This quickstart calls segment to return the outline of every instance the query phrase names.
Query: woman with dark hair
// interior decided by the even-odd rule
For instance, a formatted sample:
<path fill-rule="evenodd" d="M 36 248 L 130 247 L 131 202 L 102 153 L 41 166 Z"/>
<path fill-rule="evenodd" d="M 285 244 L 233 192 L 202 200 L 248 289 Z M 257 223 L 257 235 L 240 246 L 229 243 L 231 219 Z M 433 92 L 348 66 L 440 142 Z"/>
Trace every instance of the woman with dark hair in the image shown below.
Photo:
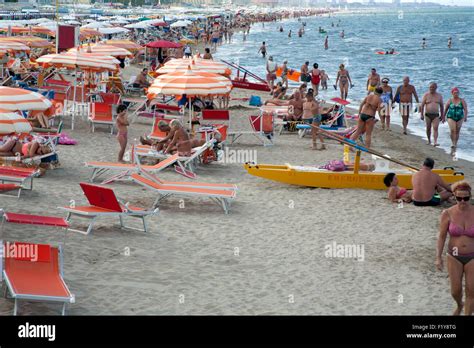
<path fill-rule="evenodd" d="M 400 202 L 400 200 L 409 204 L 412 200 L 412 191 L 402 187 L 398 187 L 398 179 L 395 173 L 388 173 L 384 178 L 384 183 L 388 188 L 387 194 L 388 198 L 391 202 Z"/>

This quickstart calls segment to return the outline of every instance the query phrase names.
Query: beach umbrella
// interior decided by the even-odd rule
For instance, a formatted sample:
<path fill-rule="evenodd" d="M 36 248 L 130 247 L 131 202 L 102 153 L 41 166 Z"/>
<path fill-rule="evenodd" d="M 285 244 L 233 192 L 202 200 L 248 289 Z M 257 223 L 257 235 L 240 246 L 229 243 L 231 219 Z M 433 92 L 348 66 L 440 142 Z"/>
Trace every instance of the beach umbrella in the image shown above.
<path fill-rule="evenodd" d="M 132 41 L 128 40 L 108 40 L 104 42 L 106 43 L 105 44 L 125 49 L 131 52 L 136 52 L 144 48 L 140 45 Z"/>
<path fill-rule="evenodd" d="M 9 27 L 4 27 L 0 28 L 0 32 L 6 32 L 6 33 L 10 31 L 13 34 L 29 33 L 29 28 L 25 27 L 11 26 Z"/>
<path fill-rule="evenodd" d="M 108 71 L 113 71 L 117 70 L 120 63 L 118 60 L 111 56 L 102 56 L 81 52 L 76 49 L 65 53 L 55 54 L 50 54 L 39 57 L 36 61 L 43 67 L 47 67 L 54 66 L 59 68 L 64 67 L 70 69 L 76 69 L 78 68 L 82 70 L 99 72 Z"/>
<path fill-rule="evenodd" d="M 0 109 L 5 110 L 15 111 L 30 110 L 46 110 L 52 106 L 52 102 L 41 94 L 31 91 L 20 88 L 4 87 L 0 85 Z"/>
<path fill-rule="evenodd" d="M 0 110 L 0 136 L 6 135 L 14 133 L 31 133 L 32 129 L 30 122 L 22 116 L 17 113 L 6 110 Z"/>
<path fill-rule="evenodd" d="M 121 27 L 105 27 L 103 28 L 98 28 L 97 30 L 101 33 L 106 35 L 109 34 L 116 34 L 129 32 L 129 30 L 125 28 Z"/>
<path fill-rule="evenodd" d="M 168 27 L 169 25 L 169 24 L 163 21 L 161 22 L 157 22 L 152 24 L 153 26 L 158 27 Z"/>
<path fill-rule="evenodd" d="M 43 25 L 44 26 L 40 26 L 32 27 L 31 30 L 32 33 L 43 34 L 48 36 L 55 37 L 56 35 L 56 30 L 54 26 L 54 30 L 52 27 L 47 27 Z"/>
<path fill-rule="evenodd" d="M 192 24 L 192 22 L 188 20 L 180 20 L 176 22 L 171 24 L 170 27 L 186 27 L 191 24 Z"/>
<path fill-rule="evenodd" d="M 0 38 L 0 49 L 6 50 L 9 51 L 30 51 L 30 48 L 27 46 L 19 42 L 7 40 L 4 40 Z"/>
<path fill-rule="evenodd" d="M 182 47 L 182 44 L 174 42 L 163 40 L 159 40 L 157 41 L 151 42 L 145 45 L 146 47 L 153 48 L 178 48 Z"/>
<path fill-rule="evenodd" d="M 164 74 L 179 70 L 187 69 L 189 66 L 194 71 L 203 71 L 222 75 L 229 76 L 231 75 L 231 70 L 228 66 L 223 63 L 215 61 L 203 59 L 195 58 L 192 59 L 185 58 L 181 59 L 173 59 L 169 61 L 162 67 L 156 71 L 159 74 Z"/>
<path fill-rule="evenodd" d="M 108 56 L 117 57 L 132 57 L 133 55 L 131 52 L 123 48 L 116 47 L 111 45 L 99 44 L 92 45 L 84 45 L 79 48 L 80 52 L 86 53 L 90 53 L 94 55 Z M 77 48 L 73 48 L 68 51 L 77 51 Z"/>
<path fill-rule="evenodd" d="M 107 27 L 112 27 L 112 25 L 106 22 L 93 22 L 82 26 L 81 29 L 85 29 L 83 28 L 90 29 L 97 29 Z"/>
<path fill-rule="evenodd" d="M 14 36 L 10 37 L 0 38 L 1 41 L 9 41 L 18 42 L 23 44 L 31 48 L 43 48 L 52 47 L 53 45 L 52 43 L 45 39 L 33 36 Z"/>
<path fill-rule="evenodd" d="M 104 35 L 100 32 L 94 29 L 86 28 L 81 28 L 80 31 L 80 38 L 81 40 L 86 39 L 92 37 L 97 37 L 102 36 Z"/>

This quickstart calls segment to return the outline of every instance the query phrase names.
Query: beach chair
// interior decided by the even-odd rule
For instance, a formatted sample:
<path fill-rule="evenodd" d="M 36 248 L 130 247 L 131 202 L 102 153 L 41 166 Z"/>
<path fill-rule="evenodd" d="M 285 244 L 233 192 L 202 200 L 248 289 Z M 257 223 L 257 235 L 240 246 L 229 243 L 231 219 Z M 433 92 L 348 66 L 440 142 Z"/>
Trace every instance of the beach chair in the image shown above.
<path fill-rule="evenodd" d="M 34 258 L 30 257 L 3 257 L 4 263 L 3 277 L 5 281 L 5 297 L 8 293 L 14 300 L 14 304 L 13 315 L 17 315 L 19 301 L 33 301 L 62 303 L 62 315 L 65 315 L 67 304 L 75 302 L 75 297 L 70 291 L 63 278 L 63 254 L 61 246 L 55 247 L 50 245 L 16 242 L 12 244 L 6 242 L 4 251 L 14 247 L 14 250 L 28 250 L 37 250 L 37 254 Z"/>
<path fill-rule="evenodd" d="M 124 88 L 125 86 L 125 92 L 129 94 L 135 94 L 133 93 L 140 94 L 143 92 L 143 88 L 139 87 L 134 87 L 133 85 L 135 81 L 137 76 L 135 75 L 132 76 L 131 75 L 129 81 L 125 83 Z"/>
<path fill-rule="evenodd" d="M 144 169 L 139 173 L 131 174 L 131 179 L 136 183 L 141 185 L 159 194 L 153 206 L 158 206 L 162 200 L 172 195 L 179 195 L 210 198 L 223 208 L 225 215 L 229 213 L 231 202 L 236 196 L 236 190 L 222 189 L 224 188 L 218 186 L 211 188 L 209 183 L 208 186 L 196 187 L 180 186 L 168 184 L 163 184 L 148 175 Z"/>
<path fill-rule="evenodd" d="M 101 96 L 102 102 L 103 103 L 109 105 L 120 105 L 121 103 L 121 95 L 118 93 L 104 93 L 103 92 L 99 93 L 100 98 Z"/>
<path fill-rule="evenodd" d="M 156 140 L 161 140 L 166 137 L 167 134 L 159 129 L 158 125 L 159 121 L 163 120 L 164 121 L 169 124 L 171 121 L 171 119 L 167 119 L 159 117 L 155 117 L 153 122 L 152 131 L 149 135 L 150 138 Z"/>
<path fill-rule="evenodd" d="M 40 172 L 39 170 L 32 168 L 26 168 L 10 166 L 0 166 L 0 195 L 12 196 L 1 192 L 18 191 L 16 197 L 19 198 L 21 194 L 21 189 L 32 190 L 33 188 L 33 178 L 39 176 Z"/>
<path fill-rule="evenodd" d="M 228 130 L 231 127 L 230 122 L 231 122 L 229 110 L 206 110 L 206 109 L 202 111 L 201 118 L 202 121 L 201 124 L 203 126 L 209 125 L 215 128 L 221 135 L 221 142 L 224 143 L 226 142 Z"/>
<path fill-rule="evenodd" d="M 29 243 L 14 241 L 0 244 L 5 247 L 0 249 L 0 269 L 3 265 L 3 272 L 0 273 L 5 281 L 5 297 L 8 293 L 15 301 L 13 315 L 17 314 L 19 301 L 34 301 L 62 303 L 62 314 L 65 315 L 67 304 L 75 302 L 75 297 L 69 290 L 63 279 L 63 252 L 61 246 L 56 247 L 48 245 Z M 0 210 L 2 218 L 1 238 L 3 241 L 4 230 L 7 223 L 19 225 L 34 225 L 44 227 L 58 227 L 64 229 L 64 239 L 68 229 L 68 222 L 63 218 L 55 217 L 13 213 Z"/>
<path fill-rule="evenodd" d="M 115 217 L 119 218 L 121 228 L 126 228 L 146 232 L 148 231 L 146 222 L 146 218 L 159 212 L 158 208 L 151 209 L 149 210 L 133 206 L 118 200 L 114 192 L 111 188 L 85 183 L 79 183 L 90 205 L 82 206 L 76 206 L 58 207 L 68 213 L 66 220 L 69 223 L 73 215 L 91 220 L 86 231 L 75 229 L 68 230 L 88 235 L 92 230 L 96 219 L 100 217 L 110 218 Z M 124 225 L 123 217 L 132 217 L 141 219 L 143 224 L 143 229 L 140 229 Z"/>
<path fill-rule="evenodd" d="M 110 128 L 112 134 L 113 134 L 115 122 L 113 115 L 113 105 L 104 103 L 90 103 L 90 113 L 88 117 L 91 127 L 92 132 L 95 132 L 95 125 L 108 125 Z"/>
<path fill-rule="evenodd" d="M 114 181 L 121 180 L 127 180 L 132 173 L 138 172 L 140 167 L 136 163 L 129 164 L 125 163 L 109 162 L 100 162 L 97 161 L 93 162 L 86 162 L 85 166 L 93 169 L 90 179 L 91 183 L 97 178 L 108 172 L 118 171 L 119 173 L 108 178 L 101 183 L 106 184 Z M 158 172 L 170 166 L 175 163 L 179 159 L 177 154 L 169 157 L 161 161 L 157 164 L 153 165 L 148 165 L 140 166 L 143 168 L 154 173 Z"/>
<path fill-rule="evenodd" d="M 268 146 L 273 145 L 274 129 L 274 117 L 272 113 L 265 112 L 261 112 L 258 116 L 251 115 L 249 118 L 250 125 L 252 129 L 251 131 L 233 131 L 228 133 L 232 145 L 240 137 L 245 134 L 249 134 L 255 136 L 264 146 Z"/>

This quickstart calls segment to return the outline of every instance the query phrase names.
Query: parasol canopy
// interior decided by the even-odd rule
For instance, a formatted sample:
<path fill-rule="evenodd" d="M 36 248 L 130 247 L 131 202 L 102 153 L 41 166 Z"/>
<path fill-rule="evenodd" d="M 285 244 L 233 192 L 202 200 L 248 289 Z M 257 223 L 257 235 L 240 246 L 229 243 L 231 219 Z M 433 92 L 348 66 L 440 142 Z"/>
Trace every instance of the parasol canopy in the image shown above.
<path fill-rule="evenodd" d="M 46 110 L 52 106 L 52 102 L 41 94 L 31 91 L 20 88 L 4 87 L 0 85 L 0 109 L 13 111 L 22 110 Z"/>
<path fill-rule="evenodd" d="M 31 133 L 32 129 L 30 122 L 22 116 L 15 112 L 10 111 L 6 110 L 0 110 L 0 136 L 6 135 L 14 133 Z"/>

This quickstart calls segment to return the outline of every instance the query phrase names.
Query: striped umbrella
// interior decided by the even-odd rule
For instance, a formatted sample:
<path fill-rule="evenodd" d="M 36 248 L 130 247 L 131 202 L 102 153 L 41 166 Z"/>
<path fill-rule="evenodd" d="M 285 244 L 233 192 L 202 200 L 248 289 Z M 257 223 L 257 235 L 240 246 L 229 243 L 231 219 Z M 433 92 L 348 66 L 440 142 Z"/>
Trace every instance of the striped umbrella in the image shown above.
<path fill-rule="evenodd" d="M 227 76 L 231 76 L 231 69 L 226 65 L 222 63 L 209 60 L 195 58 L 193 59 L 188 59 L 185 58 L 181 59 L 174 59 L 169 61 L 162 67 L 156 71 L 159 74 L 164 74 L 180 70 L 187 69 L 189 65 L 193 71 L 204 71 Z"/>
<path fill-rule="evenodd" d="M 155 98 L 158 94 L 169 95 L 181 95 L 185 94 L 188 96 L 228 95 L 232 89 L 231 85 L 224 81 L 219 80 L 213 76 L 204 76 L 189 69 L 184 72 L 176 72 L 162 75 L 155 79 L 152 85 L 149 87 L 147 95 L 149 99 Z"/>
<path fill-rule="evenodd" d="M 14 41 L 4 40 L 0 38 L 0 49 L 6 50 L 9 51 L 30 51 L 30 48 L 27 46 L 19 42 Z"/>
<path fill-rule="evenodd" d="M 38 37 L 30 36 L 14 36 L 10 37 L 0 38 L 1 41 L 7 41 L 18 42 L 23 44 L 31 48 L 41 48 L 52 47 L 53 45 L 52 43 L 47 40 Z"/>
<path fill-rule="evenodd" d="M 14 133 L 31 133 L 32 129 L 30 122 L 22 116 L 17 113 L 6 110 L 0 110 L 0 136 L 2 136 Z"/>
<path fill-rule="evenodd" d="M 99 37 L 104 35 L 97 30 L 90 28 L 80 28 L 80 39 L 82 40 L 93 37 Z"/>
<path fill-rule="evenodd" d="M 125 49 L 109 45 L 102 45 L 96 44 L 94 45 L 84 45 L 80 47 L 80 52 L 86 53 L 90 53 L 94 55 L 108 56 L 117 57 L 132 57 L 133 55 L 131 52 Z M 77 51 L 77 48 L 73 48 L 68 51 Z"/>
<path fill-rule="evenodd" d="M 31 91 L 19 88 L 15 88 L 7 87 L 0 86 L 0 109 L 13 111 L 30 110 L 46 110 L 52 106 L 52 102 L 41 94 Z"/>
<path fill-rule="evenodd" d="M 56 35 L 56 31 L 51 28 L 39 26 L 36 26 L 31 28 L 31 32 L 34 33 L 43 34 L 48 36 L 55 37 Z"/>
<path fill-rule="evenodd" d="M 109 45 L 125 49 L 134 53 L 138 52 L 138 51 L 143 49 L 144 48 L 140 45 L 132 41 L 128 40 L 108 40 L 104 42 L 108 45 Z"/>
<path fill-rule="evenodd" d="M 59 67 L 64 67 L 70 69 L 77 69 L 100 72 L 105 71 L 113 71 L 117 70 L 120 63 L 118 60 L 110 56 L 100 56 L 88 53 L 79 52 L 75 50 L 73 51 L 69 51 L 65 53 L 44 55 L 36 59 L 37 63 L 43 67 L 48 67 L 52 66 Z"/>

